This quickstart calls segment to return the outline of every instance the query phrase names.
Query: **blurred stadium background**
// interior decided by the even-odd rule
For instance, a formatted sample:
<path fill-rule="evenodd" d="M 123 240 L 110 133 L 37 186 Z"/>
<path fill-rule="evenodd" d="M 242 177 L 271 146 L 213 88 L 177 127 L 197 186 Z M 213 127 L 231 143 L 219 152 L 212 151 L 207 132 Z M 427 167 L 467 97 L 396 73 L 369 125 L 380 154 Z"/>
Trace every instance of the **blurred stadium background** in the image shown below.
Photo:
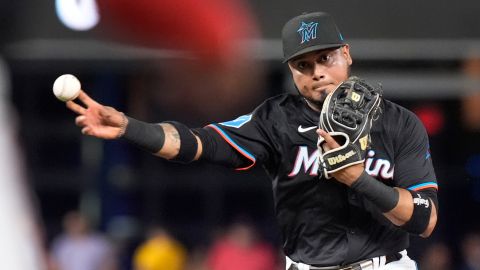
<path fill-rule="evenodd" d="M 440 218 L 436 231 L 427 241 L 413 237 L 409 253 L 420 261 L 431 244 L 444 243 L 450 249 L 452 269 L 463 261 L 462 244 L 466 233 L 479 230 L 480 189 L 480 32 L 478 15 L 480 2 L 471 0 L 452 5 L 451 1 L 440 0 L 410 1 L 320 1 L 308 0 L 286 1 L 234 1 L 222 0 L 194 1 L 114 1 L 102 0 L 14 1 L 0 0 L 0 85 L 6 105 L 15 111 L 2 125 L 5 130 L 13 130 L 26 184 L 26 190 L 34 213 L 31 220 L 38 220 L 41 243 L 48 250 L 53 240 L 62 230 L 62 218 L 70 210 L 79 209 L 88 215 L 96 228 L 122 245 L 121 269 L 130 269 L 132 249 L 143 239 L 146 228 L 153 224 L 163 224 L 189 251 L 208 247 L 217 231 L 240 217 L 251 220 L 265 240 L 277 247 L 280 241 L 274 217 L 270 182 L 260 167 L 250 172 L 236 172 L 209 164 L 182 165 L 165 162 L 120 141 L 103 141 L 82 136 L 74 123 L 74 116 L 53 96 L 51 87 L 55 78 L 64 73 L 75 74 L 81 81 L 84 90 L 100 102 L 117 108 L 136 118 L 147 121 L 178 120 L 193 126 L 203 126 L 212 122 L 229 120 L 250 111 L 266 97 L 294 90 L 287 69 L 281 62 L 280 32 L 284 22 L 303 11 L 322 10 L 332 14 L 350 45 L 354 60 L 353 73 L 370 80 L 382 83 L 386 97 L 413 110 L 422 119 L 428 131 L 439 184 Z M 9 177 L 7 173 L 0 172 L 0 178 Z M 86 17 L 87 10 L 95 10 Z M 1 149 L 3 156 L 9 151 Z"/>

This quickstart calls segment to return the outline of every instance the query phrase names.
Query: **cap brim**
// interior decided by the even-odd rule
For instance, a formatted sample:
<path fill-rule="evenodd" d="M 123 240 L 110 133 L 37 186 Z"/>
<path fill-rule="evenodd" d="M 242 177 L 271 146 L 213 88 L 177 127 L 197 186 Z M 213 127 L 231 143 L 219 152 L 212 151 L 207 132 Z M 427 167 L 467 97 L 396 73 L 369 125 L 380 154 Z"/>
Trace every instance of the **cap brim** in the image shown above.
<path fill-rule="evenodd" d="M 288 57 L 289 58 L 284 59 L 283 63 L 285 63 L 294 58 L 300 55 L 314 51 L 332 48 L 339 47 L 346 45 L 345 43 L 338 43 L 334 44 L 325 44 L 317 45 L 305 48 Z"/>

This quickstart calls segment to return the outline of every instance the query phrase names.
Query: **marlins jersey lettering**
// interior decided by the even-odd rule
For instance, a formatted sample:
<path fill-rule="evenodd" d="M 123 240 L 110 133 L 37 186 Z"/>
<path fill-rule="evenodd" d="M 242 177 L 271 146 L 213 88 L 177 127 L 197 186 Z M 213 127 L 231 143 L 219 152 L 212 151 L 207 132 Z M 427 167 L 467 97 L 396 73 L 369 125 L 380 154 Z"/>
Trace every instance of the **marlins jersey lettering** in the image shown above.
<path fill-rule="evenodd" d="M 293 260 L 310 264 L 329 265 L 345 264 L 402 250 L 408 246 L 408 233 L 390 223 L 381 213 L 359 194 L 356 194 L 346 186 L 332 179 L 319 178 L 318 171 L 317 129 L 319 113 L 311 109 L 299 95 L 284 94 L 268 99 L 250 114 L 242 116 L 232 121 L 212 124 L 195 131 L 200 137 L 204 146 L 203 159 L 219 162 L 243 170 L 250 168 L 258 163 L 263 166 L 271 178 L 275 202 L 276 214 L 283 238 L 284 253 Z M 438 189 L 428 147 L 428 138 L 422 124 L 413 113 L 387 100 L 383 100 L 381 107 L 383 113 L 374 123 L 371 133 L 372 143 L 365 162 L 366 172 L 388 185 L 414 190 Z"/>

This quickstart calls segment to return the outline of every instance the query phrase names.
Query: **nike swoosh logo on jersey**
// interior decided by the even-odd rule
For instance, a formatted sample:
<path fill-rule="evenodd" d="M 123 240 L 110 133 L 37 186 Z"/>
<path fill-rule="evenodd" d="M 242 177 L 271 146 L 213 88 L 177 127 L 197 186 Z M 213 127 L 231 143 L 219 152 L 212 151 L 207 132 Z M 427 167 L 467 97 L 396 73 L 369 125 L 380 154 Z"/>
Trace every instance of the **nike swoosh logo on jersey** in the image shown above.
<path fill-rule="evenodd" d="M 298 132 L 302 133 L 315 129 L 317 129 L 317 126 L 313 126 L 304 128 L 300 125 L 299 124 L 298 131 Z"/>

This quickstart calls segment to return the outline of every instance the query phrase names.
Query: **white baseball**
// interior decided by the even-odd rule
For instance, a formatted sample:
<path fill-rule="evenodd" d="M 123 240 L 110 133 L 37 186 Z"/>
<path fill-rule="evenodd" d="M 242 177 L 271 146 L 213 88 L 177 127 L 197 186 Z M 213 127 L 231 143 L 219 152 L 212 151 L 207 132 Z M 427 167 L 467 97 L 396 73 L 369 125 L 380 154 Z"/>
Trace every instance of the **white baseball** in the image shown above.
<path fill-rule="evenodd" d="M 65 102 L 71 100 L 75 99 L 79 95 L 81 87 L 80 81 L 73 75 L 69 74 L 65 74 L 60 76 L 55 80 L 55 81 L 53 85 L 53 92 L 56 97 L 60 100 Z"/>

